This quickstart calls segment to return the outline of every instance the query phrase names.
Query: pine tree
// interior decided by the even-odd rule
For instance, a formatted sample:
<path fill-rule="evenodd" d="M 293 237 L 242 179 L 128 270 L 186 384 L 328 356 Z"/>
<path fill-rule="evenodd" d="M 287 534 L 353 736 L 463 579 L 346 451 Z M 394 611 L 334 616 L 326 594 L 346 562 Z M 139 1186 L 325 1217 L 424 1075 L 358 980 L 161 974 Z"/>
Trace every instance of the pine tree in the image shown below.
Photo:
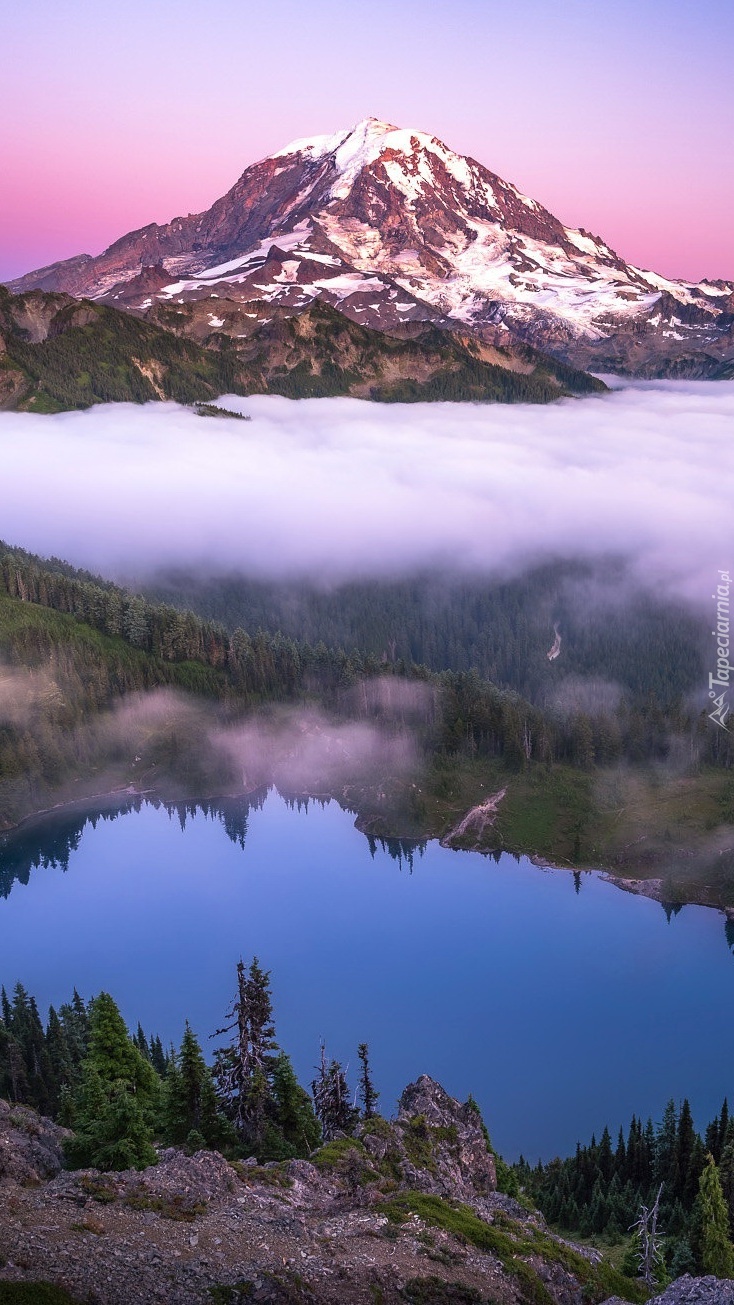
<path fill-rule="evenodd" d="M 734 1236 L 734 1120 L 727 1119 L 727 1127 L 722 1146 L 721 1161 L 719 1167 L 720 1179 L 724 1196 L 728 1206 L 730 1233 Z"/>
<path fill-rule="evenodd" d="M 667 1104 L 655 1139 L 654 1180 L 657 1185 L 664 1184 L 668 1195 L 671 1199 L 680 1192 L 680 1175 L 678 1167 L 678 1124 L 677 1113 L 674 1101 L 671 1099 Z"/>
<path fill-rule="evenodd" d="M 670 1243 L 666 1259 L 670 1278 L 674 1280 L 686 1274 L 696 1274 L 696 1263 L 689 1240 L 685 1237 L 677 1237 Z"/>
<path fill-rule="evenodd" d="M 157 1157 L 152 1144 L 152 1133 L 150 1117 L 142 1102 L 122 1080 L 106 1086 L 97 1072 L 91 1068 L 86 1070 L 75 1101 L 77 1131 L 64 1145 L 67 1158 L 73 1167 L 93 1167 L 104 1171 L 134 1168 L 141 1169 L 156 1163 Z"/>
<path fill-rule="evenodd" d="M 216 1149 L 232 1139 L 232 1128 L 219 1110 L 212 1075 L 205 1062 L 199 1042 L 187 1022 L 179 1053 L 171 1059 L 165 1085 L 163 1108 L 164 1133 L 168 1142 L 174 1145 L 186 1145 L 191 1149 L 207 1147 Z"/>
<path fill-rule="evenodd" d="M 146 1036 L 140 1022 L 138 1022 L 137 1029 L 135 1034 L 133 1040 L 138 1049 L 145 1058 L 150 1061 L 151 1057 L 150 1047 Z"/>
<path fill-rule="evenodd" d="M 379 1098 L 379 1094 L 374 1087 L 369 1064 L 369 1051 L 367 1042 L 358 1045 L 358 1056 L 361 1065 L 359 1087 L 359 1095 L 365 1119 L 371 1119 L 376 1113 L 376 1106 Z"/>
<path fill-rule="evenodd" d="M 721 1114 L 710 1122 L 706 1130 L 704 1141 L 705 1150 L 713 1155 L 715 1163 L 719 1166 L 729 1121 L 728 1102 L 725 1098 L 722 1107 Z"/>
<path fill-rule="evenodd" d="M 679 1187 L 675 1194 L 680 1196 L 684 1205 L 690 1208 L 698 1189 L 698 1182 L 704 1157 L 701 1145 L 694 1128 L 691 1109 L 688 1100 L 684 1099 L 679 1117 L 676 1149 Z"/>
<path fill-rule="evenodd" d="M 289 1057 L 282 1051 L 275 1061 L 272 1073 L 272 1116 L 267 1126 L 263 1150 L 264 1157 L 270 1159 L 307 1158 L 321 1143 L 321 1129 L 308 1094 L 298 1082 Z"/>
<path fill-rule="evenodd" d="M 29 996 L 24 987 L 19 983 L 14 987 L 12 1003 L 7 1004 L 7 1027 L 12 1039 L 9 1045 L 9 1054 L 11 1061 L 11 1084 L 15 1100 L 23 1101 L 42 1113 L 48 1114 L 52 1106 L 53 1088 L 53 1075 L 46 1047 L 44 1028 L 39 1015 L 35 999 Z"/>
<path fill-rule="evenodd" d="M 102 993 L 91 1003 L 89 1049 L 82 1066 L 81 1080 L 70 1101 L 70 1120 L 76 1134 L 64 1144 L 68 1159 L 75 1167 L 90 1166 L 102 1169 L 141 1168 L 156 1162 L 156 1155 L 152 1143 L 154 1117 L 159 1103 L 160 1081 L 129 1035 L 117 1005 L 109 994 Z"/>
<path fill-rule="evenodd" d="M 724 1278 L 734 1277 L 734 1250 L 729 1231 L 729 1213 L 722 1189 L 719 1172 L 712 1155 L 708 1153 L 699 1184 L 699 1197 L 701 1228 L 701 1241 L 700 1254 L 702 1267 L 705 1273 Z"/>
<path fill-rule="evenodd" d="M 312 1082 L 312 1091 L 316 1116 L 321 1125 L 323 1136 L 325 1142 L 332 1140 L 340 1133 L 352 1135 L 359 1118 L 359 1112 L 350 1102 L 346 1078 L 341 1064 L 335 1060 L 327 1063 L 324 1043 L 322 1042 L 318 1078 Z"/>
<path fill-rule="evenodd" d="M 623 1182 L 627 1175 L 627 1152 L 625 1144 L 624 1135 L 621 1125 L 618 1134 L 617 1145 L 614 1158 L 614 1170 Z"/>
<path fill-rule="evenodd" d="M 150 1039 L 149 1047 L 150 1049 L 150 1060 L 157 1074 L 164 1080 L 167 1075 L 170 1061 L 168 1056 L 164 1051 L 160 1037 L 156 1035 Z"/>
<path fill-rule="evenodd" d="M 597 1163 L 605 1184 L 609 1183 L 613 1169 L 613 1156 L 610 1133 L 608 1127 L 605 1126 L 599 1145 L 597 1157 Z"/>
<path fill-rule="evenodd" d="M 271 1075 L 274 1067 L 277 1045 L 275 1041 L 270 991 L 269 972 L 264 971 L 255 956 L 247 972 L 241 959 L 237 966 L 237 995 L 227 1017 L 231 1022 L 217 1031 L 217 1035 L 235 1032 L 230 1045 L 216 1052 L 214 1075 L 220 1097 L 243 1145 L 256 1152 L 263 1138 L 269 1106 L 272 1102 Z"/>
<path fill-rule="evenodd" d="M 49 1018 L 46 1033 L 46 1049 L 52 1076 L 50 1087 L 50 1113 L 56 1118 L 63 1089 L 71 1083 L 74 1077 L 74 1069 L 70 1051 L 62 1023 L 55 1009 L 51 1007 L 49 1011 Z"/>
<path fill-rule="evenodd" d="M 0 1096 L 12 1102 L 19 1103 L 29 1100 L 29 1091 L 23 1056 L 21 1047 L 3 1020 L 0 1024 Z"/>
<path fill-rule="evenodd" d="M 63 1028 L 73 1065 L 78 1069 L 88 1052 L 90 1029 L 89 1013 L 85 1003 L 75 988 L 73 994 L 72 1002 L 61 1006 L 59 1010 L 59 1015 Z"/>

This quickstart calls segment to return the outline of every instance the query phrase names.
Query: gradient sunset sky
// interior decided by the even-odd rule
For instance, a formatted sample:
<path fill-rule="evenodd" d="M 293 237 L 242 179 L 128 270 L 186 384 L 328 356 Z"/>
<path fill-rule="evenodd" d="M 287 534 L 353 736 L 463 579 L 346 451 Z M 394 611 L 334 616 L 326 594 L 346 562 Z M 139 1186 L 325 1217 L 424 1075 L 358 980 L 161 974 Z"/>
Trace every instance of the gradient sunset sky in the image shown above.
<path fill-rule="evenodd" d="M 125 0 L 28 0 L 5 13 L 0 88 L 0 279 L 82 252 L 97 253 L 127 230 L 205 208 L 232 185 L 245 166 L 296 137 L 345 129 L 367 115 L 434 133 L 459 152 L 470 154 L 541 202 L 564 221 L 599 233 L 629 261 L 676 277 L 734 277 L 734 2 L 728 0 L 505 0 L 311 0 L 272 0 L 258 5 L 248 0 Z"/>

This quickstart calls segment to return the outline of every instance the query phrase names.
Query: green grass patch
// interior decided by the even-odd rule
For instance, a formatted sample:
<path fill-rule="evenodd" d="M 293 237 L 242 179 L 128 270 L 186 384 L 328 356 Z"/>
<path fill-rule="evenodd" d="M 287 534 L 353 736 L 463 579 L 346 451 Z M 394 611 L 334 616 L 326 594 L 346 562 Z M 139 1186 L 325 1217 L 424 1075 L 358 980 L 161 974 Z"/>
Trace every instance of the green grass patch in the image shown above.
<path fill-rule="evenodd" d="M 498 1217 L 492 1226 L 479 1218 L 468 1206 L 452 1204 L 439 1197 L 418 1192 L 397 1196 L 380 1207 L 390 1220 L 397 1224 L 405 1222 L 413 1213 L 430 1226 L 440 1228 L 463 1242 L 497 1257 L 507 1272 L 517 1279 L 524 1301 L 529 1305 L 553 1305 L 553 1299 L 538 1273 L 527 1260 L 534 1257 L 560 1265 L 577 1278 L 582 1285 L 588 1305 L 597 1305 L 613 1293 L 628 1301 L 641 1304 L 650 1295 L 643 1286 L 627 1278 L 609 1265 L 595 1265 L 570 1247 L 551 1238 L 530 1225 L 522 1225 L 506 1216 Z"/>
<path fill-rule="evenodd" d="M 246 1302 L 252 1301 L 255 1288 L 253 1282 L 244 1280 L 234 1284 L 217 1284 L 208 1288 L 209 1294 L 214 1305 L 242 1305 Z"/>
<path fill-rule="evenodd" d="M 312 1162 L 319 1170 L 324 1171 L 339 1167 L 351 1151 L 360 1158 L 367 1160 L 367 1154 L 361 1142 L 357 1138 L 342 1137 L 328 1142 L 320 1148 L 312 1158 Z"/>
<path fill-rule="evenodd" d="M 118 1194 L 116 1187 L 112 1182 L 100 1177 L 85 1174 L 80 1177 L 78 1184 L 82 1192 L 88 1197 L 100 1204 L 111 1204 L 117 1200 Z"/>
<path fill-rule="evenodd" d="M 278 1164 L 273 1166 L 259 1165 L 246 1165 L 239 1161 L 234 1161 L 231 1165 L 242 1182 L 248 1185 L 264 1185 L 286 1189 L 293 1187 L 293 1181 L 288 1175 L 284 1164 Z"/>
<path fill-rule="evenodd" d="M 192 1222 L 200 1215 L 206 1213 L 206 1203 L 199 1201 L 193 1201 L 182 1194 L 175 1194 L 169 1197 L 158 1197 L 143 1191 L 131 1193 L 126 1199 L 125 1204 L 131 1209 L 138 1211 L 147 1211 L 157 1213 L 162 1217 L 175 1222 Z"/>
<path fill-rule="evenodd" d="M 412 1278 L 406 1282 L 400 1294 L 410 1305 L 494 1305 L 495 1298 L 484 1297 L 477 1289 L 463 1283 L 446 1281 L 435 1276 Z"/>
<path fill-rule="evenodd" d="M 44 1282 L 26 1282 L 20 1283 L 0 1282 L 0 1305 L 76 1305 L 74 1299 L 63 1289 L 52 1284 Z"/>

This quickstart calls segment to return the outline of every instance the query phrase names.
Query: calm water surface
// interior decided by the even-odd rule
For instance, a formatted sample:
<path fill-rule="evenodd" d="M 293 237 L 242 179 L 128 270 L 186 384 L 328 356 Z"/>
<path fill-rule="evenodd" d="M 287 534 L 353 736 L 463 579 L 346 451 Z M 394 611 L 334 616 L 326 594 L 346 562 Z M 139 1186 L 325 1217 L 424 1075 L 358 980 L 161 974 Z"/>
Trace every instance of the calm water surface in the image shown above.
<path fill-rule="evenodd" d="M 508 1158 L 565 1153 L 607 1122 L 614 1129 L 634 1112 L 659 1118 L 668 1097 L 690 1097 L 698 1125 L 704 1125 L 734 1088 L 734 960 L 719 913 L 690 906 L 668 919 L 660 904 L 625 894 L 591 874 L 583 875 L 577 893 L 572 875 L 503 856 L 498 861 L 429 844 L 411 863 L 367 842 L 336 804 L 297 810 L 272 793 L 260 809 L 213 814 L 194 807 L 187 816 L 151 805 L 91 824 L 65 815 L 0 846 L 0 979 L 8 988 L 20 979 L 44 1009 L 68 998 L 74 985 L 87 997 L 106 987 L 117 998 L 128 1021 L 178 1043 L 187 1016 L 204 1042 L 221 1021 L 232 995 L 235 961 L 256 954 L 272 974 L 277 1034 L 304 1081 L 309 1081 L 323 1036 L 329 1053 L 355 1065 L 357 1042 L 369 1041 L 384 1112 L 389 1114 L 403 1085 L 427 1071 L 463 1100 L 471 1091 L 482 1107 L 495 1144 Z"/>

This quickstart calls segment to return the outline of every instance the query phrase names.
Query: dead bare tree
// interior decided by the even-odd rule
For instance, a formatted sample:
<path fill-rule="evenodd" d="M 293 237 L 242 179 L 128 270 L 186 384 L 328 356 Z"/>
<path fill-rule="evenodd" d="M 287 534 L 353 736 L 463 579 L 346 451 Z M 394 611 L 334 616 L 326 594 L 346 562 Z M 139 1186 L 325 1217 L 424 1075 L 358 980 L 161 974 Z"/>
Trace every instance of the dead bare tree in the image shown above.
<path fill-rule="evenodd" d="M 638 1258 L 639 1274 L 648 1286 L 654 1285 L 663 1267 L 662 1236 L 658 1226 L 659 1207 L 663 1184 L 659 1188 L 653 1205 L 649 1207 L 643 1204 L 637 1220 L 631 1225 L 631 1229 L 636 1235 L 639 1241 Z"/>

